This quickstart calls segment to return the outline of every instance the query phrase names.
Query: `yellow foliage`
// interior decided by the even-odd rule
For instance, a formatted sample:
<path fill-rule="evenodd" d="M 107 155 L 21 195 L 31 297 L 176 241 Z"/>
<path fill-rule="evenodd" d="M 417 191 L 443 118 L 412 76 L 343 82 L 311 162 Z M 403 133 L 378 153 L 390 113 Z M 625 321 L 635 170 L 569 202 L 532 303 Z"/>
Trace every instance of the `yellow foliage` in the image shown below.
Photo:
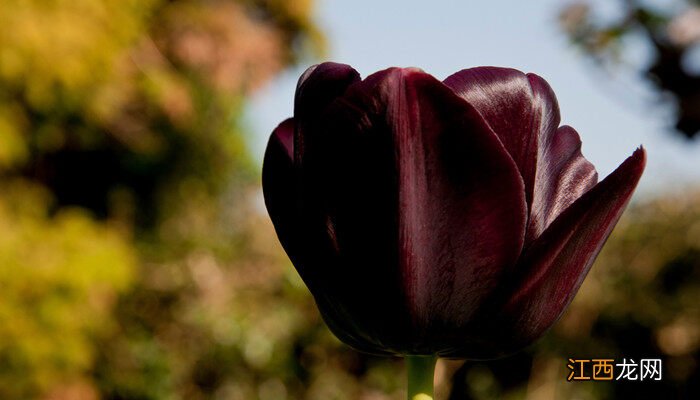
<path fill-rule="evenodd" d="M 40 188 L 23 183 L 1 184 L 0 211 L 0 362 L 0 398 L 30 398 L 66 380 L 79 378 L 92 366 L 95 351 L 93 337 L 109 332 L 111 318 L 109 313 L 118 293 L 127 288 L 133 278 L 136 257 L 123 234 L 103 223 L 96 222 L 86 213 L 77 209 L 64 210 L 52 217 L 46 217 L 50 198 Z"/>
<path fill-rule="evenodd" d="M 249 184 L 256 178 L 245 143 L 240 116 L 247 96 L 293 62 L 315 53 L 320 36 L 312 17 L 311 0 L 0 0 L 0 399 L 129 399 L 202 398 L 211 376 L 222 376 L 221 384 L 256 380 L 246 362 L 268 371 L 285 371 L 286 357 L 273 357 L 278 350 L 289 354 L 294 344 L 292 332 L 306 326 L 290 304 L 252 318 L 245 299 L 234 303 L 229 283 L 240 278 L 227 265 L 248 258 L 242 221 L 246 220 Z M 281 379 L 265 376 L 265 398 L 279 398 Z M 227 368 L 204 369 L 211 355 Z M 234 330 L 242 331 L 240 345 L 235 342 Z M 229 279 L 217 279 L 220 270 Z M 260 268 L 249 273 L 259 277 Z"/>
<path fill-rule="evenodd" d="M 22 110 L 18 107 L 14 107 L 10 104 L 5 107 L 0 107 L 0 171 L 24 162 L 28 156 L 28 151 L 24 129 L 26 125 L 26 121 L 22 117 Z"/>
<path fill-rule="evenodd" d="M 68 95 L 75 97 L 85 95 L 84 91 L 110 79 L 117 61 L 142 33 L 147 17 L 157 0 L 65 0 L 61 1 L 21 0 L 5 0 L 0 3 L 0 60 L 0 79 L 12 82 L 24 82 L 27 97 L 32 105 L 39 109 L 48 109 L 56 106 L 55 88 L 65 89 Z"/>

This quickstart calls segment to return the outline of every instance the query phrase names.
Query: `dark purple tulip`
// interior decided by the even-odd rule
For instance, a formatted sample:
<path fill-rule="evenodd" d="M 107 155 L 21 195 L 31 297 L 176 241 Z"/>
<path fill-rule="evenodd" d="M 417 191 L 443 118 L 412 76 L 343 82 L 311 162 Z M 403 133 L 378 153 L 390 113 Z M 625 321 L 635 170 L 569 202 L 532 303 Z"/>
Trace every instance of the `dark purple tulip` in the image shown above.
<path fill-rule="evenodd" d="M 418 69 L 389 68 L 361 80 L 358 73 L 346 64 L 324 63 L 308 69 L 300 79 L 296 93 L 294 117 L 283 122 L 272 133 L 264 159 L 263 184 L 266 205 L 282 245 L 312 293 L 328 326 L 341 340 L 359 350 L 373 353 L 432 355 L 455 358 L 490 358 L 516 351 L 541 336 L 558 319 L 572 299 L 632 195 L 645 166 L 645 151 L 640 148 L 599 184 L 594 166 L 582 156 L 579 136 L 572 127 L 561 126 L 557 100 L 549 85 L 539 76 L 505 68 L 481 67 L 460 71 L 442 82 Z"/>

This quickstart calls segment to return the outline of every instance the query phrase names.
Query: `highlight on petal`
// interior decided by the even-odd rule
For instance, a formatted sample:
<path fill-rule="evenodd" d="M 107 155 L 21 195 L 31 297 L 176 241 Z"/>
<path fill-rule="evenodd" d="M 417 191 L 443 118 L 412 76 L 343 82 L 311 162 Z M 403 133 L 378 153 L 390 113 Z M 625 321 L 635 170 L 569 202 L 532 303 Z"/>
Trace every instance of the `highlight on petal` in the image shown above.
<path fill-rule="evenodd" d="M 581 153 L 581 141 L 577 132 L 569 126 L 561 126 L 555 134 L 545 140 L 540 146 L 534 192 L 526 238 L 526 247 L 542 233 L 561 213 L 586 192 L 596 185 L 598 176 L 594 166 Z"/>
<path fill-rule="evenodd" d="M 445 79 L 444 83 L 458 95 L 474 106 L 498 136 L 514 160 L 519 169 L 525 184 L 526 198 L 529 206 L 532 202 L 537 164 L 539 142 L 545 142 L 556 130 L 560 120 L 558 104 L 555 95 L 547 83 L 541 78 L 533 74 L 525 74 L 515 69 L 494 67 L 477 67 L 460 71 Z"/>
<path fill-rule="evenodd" d="M 558 104 L 554 93 L 545 80 L 534 74 L 525 74 L 514 69 L 490 67 L 479 67 L 461 71 L 447 78 L 444 82 L 479 111 L 498 135 L 516 162 L 525 181 L 529 215 L 525 247 L 538 237 L 554 219 L 576 199 L 596 184 L 597 176 L 594 166 L 581 155 L 581 142 L 576 132 L 570 127 L 557 128 L 560 121 Z"/>
<path fill-rule="evenodd" d="M 559 318 L 578 290 L 594 261 L 628 203 L 645 167 L 646 155 L 643 148 L 639 148 L 612 173 L 597 185 L 577 200 L 552 223 L 524 255 L 515 273 L 511 294 L 499 314 L 504 321 L 511 321 L 512 330 L 516 331 L 522 340 L 532 340 L 538 337 Z"/>

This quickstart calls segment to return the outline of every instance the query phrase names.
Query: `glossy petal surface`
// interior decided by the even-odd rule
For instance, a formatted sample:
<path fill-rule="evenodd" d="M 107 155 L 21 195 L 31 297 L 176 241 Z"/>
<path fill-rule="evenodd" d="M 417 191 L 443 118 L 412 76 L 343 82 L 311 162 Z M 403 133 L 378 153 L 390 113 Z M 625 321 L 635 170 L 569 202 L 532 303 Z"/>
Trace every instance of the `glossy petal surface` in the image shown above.
<path fill-rule="evenodd" d="M 597 183 L 597 173 L 594 166 L 581 154 L 581 141 L 577 132 L 569 126 L 562 126 L 550 137 L 541 143 L 537 167 L 535 185 L 526 240 L 528 244 L 534 240 L 569 206 Z"/>
<path fill-rule="evenodd" d="M 526 74 L 513 69 L 493 67 L 479 67 L 460 71 L 447 78 L 445 83 L 480 112 L 499 137 L 514 159 L 524 179 L 529 210 L 529 220 L 525 245 L 526 247 L 573 201 L 597 182 L 597 175 L 592 164 L 585 159 L 580 151 L 581 143 L 577 133 L 570 127 L 557 128 L 560 121 L 559 107 L 554 93 L 549 85 L 540 77 L 534 74 Z"/>

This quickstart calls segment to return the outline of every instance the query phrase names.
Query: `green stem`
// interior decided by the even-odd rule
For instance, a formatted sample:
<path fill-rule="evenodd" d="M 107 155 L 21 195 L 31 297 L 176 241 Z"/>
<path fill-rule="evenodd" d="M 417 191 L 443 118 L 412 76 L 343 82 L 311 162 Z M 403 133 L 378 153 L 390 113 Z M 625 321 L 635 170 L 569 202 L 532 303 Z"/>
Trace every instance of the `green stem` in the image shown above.
<path fill-rule="evenodd" d="M 437 359 L 431 356 L 406 356 L 407 372 L 408 400 L 433 400 L 433 383 L 435 366 Z"/>

